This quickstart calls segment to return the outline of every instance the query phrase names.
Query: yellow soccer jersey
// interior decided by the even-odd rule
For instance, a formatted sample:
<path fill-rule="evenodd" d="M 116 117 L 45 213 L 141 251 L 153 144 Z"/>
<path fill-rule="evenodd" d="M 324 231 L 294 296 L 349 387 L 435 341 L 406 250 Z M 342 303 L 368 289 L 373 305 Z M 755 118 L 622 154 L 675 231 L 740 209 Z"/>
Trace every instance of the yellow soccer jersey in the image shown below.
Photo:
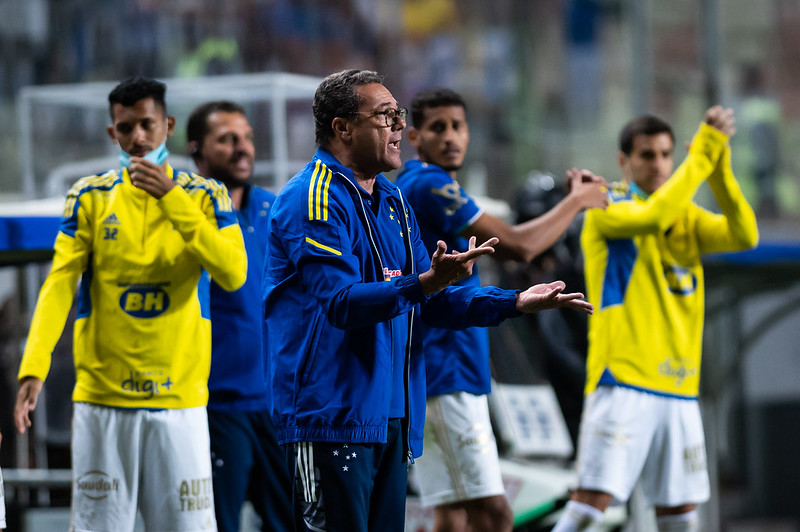
<path fill-rule="evenodd" d="M 218 182 L 192 174 L 177 172 L 167 165 L 167 173 L 178 184 L 159 200 L 132 185 L 126 169 L 80 179 L 70 190 L 56 242 L 52 268 L 40 292 L 18 377 L 34 376 L 44 380 L 49 370 L 52 351 L 63 330 L 79 278 L 77 317 L 74 332 L 74 361 L 77 374 L 73 400 L 118 407 L 147 408 L 186 408 L 206 405 L 211 346 L 208 295 L 209 273 L 224 289 L 235 290 L 245 282 L 247 263 L 241 232 L 226 188 Z"/>
<path fill-rule="evenodd" d="M 703 253 L 742 250 L 756 245 L 758 237 L 755 215 L 743 196 L 730 168 L 730 153 L 725 135 L 704 123 L 694 138 L 687 158 L 668 181 L 648 198 L 637 186 L 624 183 L 613 184 L 609 192 L 611 202 L 606 210 L 594 209 L 587 212 L 581 238 L 584 256 L 588 299 L 596 308 L 589 322 L 589 346 L 586 393 L 592 392 L 598 384 L 622 385 L 677 397 L 692 398 L 698 395 L 704 312 L 704 281 L 701 257 Z M 700 184 L 707 179 L 723 214 L 714 214 L 694 204 L 692 198 Z"/>

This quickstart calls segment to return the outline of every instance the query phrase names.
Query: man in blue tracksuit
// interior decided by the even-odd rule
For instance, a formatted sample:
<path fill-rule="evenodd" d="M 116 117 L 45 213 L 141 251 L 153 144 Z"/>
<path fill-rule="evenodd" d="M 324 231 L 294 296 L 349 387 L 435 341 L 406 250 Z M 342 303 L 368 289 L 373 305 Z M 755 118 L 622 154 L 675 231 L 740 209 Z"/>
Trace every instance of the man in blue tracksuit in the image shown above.
<path fill-rule="evenodd" d="M 261 289 L 265 248 L 267 244 L 268 213 L 276 195 L 251 183 L 254 160 L 253 132 L 241 105 L 226 101 L 214 101 L 200 105 L 191 113 L 187 126 L 187 138 L 189 150 L 201 174 L 222 181 L 230 193 L 244 240 L 248 261 L 247 277 L 244 286 L 233 292 L 224 291 L 212 281 L 210 289 L 210 309 L 212 324 L 212 355 L 209 382 L 208 416 L 211 450 L 214 500 L 219 532 L 239 532 L 242 504 L 249 499 L 262 521 L 262 529 L 277 532 L 292 530 L 289 475 L 284 453 L 278 445 L 269 409 L 270 403 L 265 376 L 264 352 L 262 348 Z"/>
<path fill-rule="evenodd" d="M 423 354 L 411 351 L 412 324 L 416 313 L 427 323 L 441 327 L 494 326 L 508 317 L 562 305 L 591 312 L 581 294 L 562 294 L 564 284 L 538 285 L 520 293 L 491 287 L 449 287 L 453 283 L 470 274 L 475 258 L 493 252 L 494 238 L 476 248 L 474 237 L 462 253 L 448 253 L 443 241 L 429 261 L 414 215 L 397 188 L 380 173 L 401 166 L 399 145 L 406 116 L 376 72 L 349 70 L 327 76 L 317 89 L 313 106 L 318 149 L 312 161 L 287 184 L 272 206 L 264 285 L 264 301 L 269 381 L 272 387 L 273 410 L 279 441 L 293 458 L 294 506 L 300 529 L 334 531 L 403 530 L 408 459 L 420 456 L 425 407 L 425 379 Z"/>

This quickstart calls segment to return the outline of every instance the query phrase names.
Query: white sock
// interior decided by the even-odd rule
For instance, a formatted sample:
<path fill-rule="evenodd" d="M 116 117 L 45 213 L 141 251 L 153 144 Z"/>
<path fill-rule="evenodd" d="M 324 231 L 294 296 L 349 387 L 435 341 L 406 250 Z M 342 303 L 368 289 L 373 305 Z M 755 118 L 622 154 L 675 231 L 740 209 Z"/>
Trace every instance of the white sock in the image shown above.
<path fill-rule="evenodd" d="M 569 501 L 566 506 L 562 515 L 551 532 L 589 532 L 594 530 L 603 520 L 603 512 L 596 508 L 590 505 L 576 501 Z"/>
<path fill-rule="evenodd" d="M 697 510 L 693 510 L 689 512 L 678 514 L 663 515 L 656 517 L 658 532 L 699 532 L 699 520 Z"/>

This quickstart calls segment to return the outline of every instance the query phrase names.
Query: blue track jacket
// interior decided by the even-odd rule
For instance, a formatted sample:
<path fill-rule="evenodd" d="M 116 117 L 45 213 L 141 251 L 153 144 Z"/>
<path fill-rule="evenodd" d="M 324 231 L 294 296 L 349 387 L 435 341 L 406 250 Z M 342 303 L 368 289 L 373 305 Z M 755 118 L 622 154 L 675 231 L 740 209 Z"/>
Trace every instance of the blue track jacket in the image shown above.
<path fill-rule="evenodd" d="M 273 413 L 280 444 L 302 441 L 385 443 L 392 396 L 393 368 L 401 356 L 404 366 L 407 441 L 411 458 L 421 455 L 425 405 L 424 355 L 411 349 L 412 327 L 416 311 L 428 325 L 451 328 L 498 325 L 506 318 L 517 315 L 514 292 L 493 287 L 450 287 L 426 299 L 417 276 L 431 267 L 414 215 L 393 183 L 378 174 L 372 196 L 358 185 L 351 170 L 341 165 L 327 150 L 319 148 L 311 162 L 288 182 L 275 201 L 270 214 L 270 233 L 264 277 L 264 307 L 269 383 L 272 387 Z M 396 231 L 378 231 L 377 213 L 398 214 Z"/>

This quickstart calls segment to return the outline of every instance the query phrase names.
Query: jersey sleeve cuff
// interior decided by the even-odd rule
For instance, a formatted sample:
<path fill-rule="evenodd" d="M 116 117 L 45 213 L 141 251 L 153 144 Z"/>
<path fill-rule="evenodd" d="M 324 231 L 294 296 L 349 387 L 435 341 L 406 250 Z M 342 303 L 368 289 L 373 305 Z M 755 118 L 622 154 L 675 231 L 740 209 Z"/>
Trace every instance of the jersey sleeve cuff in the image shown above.
<path fill-rule="evenodd" d="M 30 364 L 22 364 L 18 372 L 17 377 L 17 381 L 20 383 L 25 379 L 29 377 L 36 378 L 44 382 L 48 374 L 50 369 L 49 364 L 45 367 L 39 368 L 35 368 Z"/>
<path fill-rule="evenodd" d="M 181 186 L 176 185 L 169 190 L 158 200 L 160 204 L 164 205 L 169 208 L 170 207 L 177 208 L 175 207 L 181 206 L 190 198 L 185 194 L 180 194 L 183 190 Z"/>
<path fill-rule="evenodd" d="M 409 301 L 414 304 L 421 303 L 428 299 L 423 290 L 417 274 L 411 274 L 400 277 L 398 282 L 400 289 L 400 293 Z"/>
<path fill-rule="evenodd" d="M 697 134 L 692 143 L 690 150 L 694 148 L 703 152 L 707 155 L 709 159 L 716 159 L 722 151 L 728 141 L 728 137 L 719 130 L 705 123 L 701 123 Z"/>
<path fill-rule="evenodd" d="M 500 298 L 499 305 L 499 313 L 504 318 L 511 318 L 521 316 L 523 313 L 516 309 L 517 295 L 522 291 L 518 290 L 504 290 L 505 296 Z"/>
<path fill-rule="evenodd" d="M 485 209 L 481 207 L 467 222 L 460 227 L 456 232 L 460 234 L 475 223 L 482 214 L 483 216 Z"/>

